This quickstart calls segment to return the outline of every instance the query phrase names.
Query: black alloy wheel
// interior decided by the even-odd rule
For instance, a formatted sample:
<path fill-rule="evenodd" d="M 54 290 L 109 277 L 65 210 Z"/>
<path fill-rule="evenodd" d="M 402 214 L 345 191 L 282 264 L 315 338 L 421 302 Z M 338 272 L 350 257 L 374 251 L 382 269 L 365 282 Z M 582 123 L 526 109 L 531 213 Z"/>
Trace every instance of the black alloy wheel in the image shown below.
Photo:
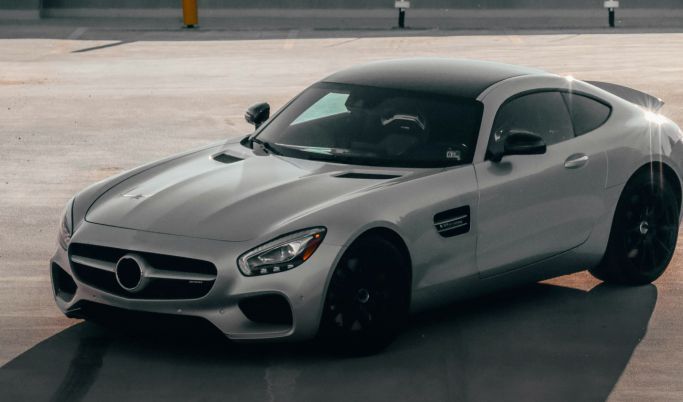
<path fill-rule="evenodd" d="M 628 182 L 617 205 L 606 254 L 600 265 L 589 271 L 596 277 L 608 282 L 633 285 L 647 284 L 657 279 L 665 270 L 674 254 L 679 230 L 679 205 L 677 197 L 671 185 L 657 169 L 639 174 Z"/>
<path fill-rule="evenodd" d="M 321 336 L 332 351 L 356 355 L 364 355 L 377 352 L 391 343 L 406 320 L 408 311 L 410 284 L 408 263 L 405 257 L 393 243 L 379 236 L 368 236 L 359 240 L 345 252 L 334 271 L 328 289 L 320 329 Z"/>

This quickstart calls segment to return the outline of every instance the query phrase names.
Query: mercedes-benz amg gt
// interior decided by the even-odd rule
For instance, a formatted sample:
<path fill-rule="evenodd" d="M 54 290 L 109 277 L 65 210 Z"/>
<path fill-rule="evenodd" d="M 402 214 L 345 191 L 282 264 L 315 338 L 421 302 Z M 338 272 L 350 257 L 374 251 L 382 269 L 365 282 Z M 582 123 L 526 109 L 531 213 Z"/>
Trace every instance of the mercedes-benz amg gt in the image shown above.
<path fill-rule="evenodd" d="M 583 81 L 530 68 L 481 61 L 438 59 L 408 59 L 370 63 L 338 72 L 310 86 L 271 117 L 268 103 L 251 106 L 244 117 L 257 128 L 249 135 L 176 155 L 120 174 L 86 188 L 67 203 L 51 268 L 56 303 L 68 316 L 89 318 L 92 306 L 103 305 L 128 310 L 202 317 L 233 340 L 322 338 L 354 348 L 373 350 L 389 343 L 410 312 L 475 293 L 588 269 L 600 280 L 633 285 L 648 283 L 659 277 L 670 262 L 677 240 L 681 206 L 682 132 L 673 122 L 659 114 L 661 99 L 615 84 Z"/>

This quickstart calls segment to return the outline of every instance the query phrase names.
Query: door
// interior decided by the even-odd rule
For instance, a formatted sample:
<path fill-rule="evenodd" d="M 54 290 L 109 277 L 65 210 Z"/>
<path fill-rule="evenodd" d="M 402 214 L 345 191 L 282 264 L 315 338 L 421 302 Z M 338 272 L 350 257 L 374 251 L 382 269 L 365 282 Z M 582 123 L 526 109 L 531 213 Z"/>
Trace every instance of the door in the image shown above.
<path fill-rule="evenodd" d="M 566 96 L 557 91 L 542 91 L 515 97 L 503 103 L 496 115 L 490 135 L 487 153 L 501 149 L 506 136 L 510 131 L 527 131 L 540 135 L 547 145 L 547 153 L 539 155 L 506 155 L 499 163 L 487 159 L 475 165 L 479 189 L 477 257 L 480 276 L 485 277 L 509 271 L 577 247 L 587 239 L 598 216 L 602 213 L 603 203 L 602 197 L 606 176 L 606 157 L 602 151 L 595 151 L 594 140 L 590 135 L 577 135 L 568 110 Z"/>

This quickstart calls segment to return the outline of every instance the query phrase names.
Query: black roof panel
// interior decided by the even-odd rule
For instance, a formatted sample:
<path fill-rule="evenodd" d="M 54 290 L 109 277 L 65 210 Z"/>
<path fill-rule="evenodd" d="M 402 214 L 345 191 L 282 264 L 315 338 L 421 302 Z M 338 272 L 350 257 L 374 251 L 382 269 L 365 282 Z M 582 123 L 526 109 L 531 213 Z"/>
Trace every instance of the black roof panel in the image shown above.
<path fill-rule="evenodd" d="M 462 59 L 428 58 L 414 58 L 374 62 L 352 67 L 333 74 L 322 80 L 324 82 L 373 86 L 436 93 L 468 98 L 476 98 L 487 88 L 497 82 L 516 76 L 535 74 L 547 74 L 544 71 L 526 67 L 492 62 Z"/>

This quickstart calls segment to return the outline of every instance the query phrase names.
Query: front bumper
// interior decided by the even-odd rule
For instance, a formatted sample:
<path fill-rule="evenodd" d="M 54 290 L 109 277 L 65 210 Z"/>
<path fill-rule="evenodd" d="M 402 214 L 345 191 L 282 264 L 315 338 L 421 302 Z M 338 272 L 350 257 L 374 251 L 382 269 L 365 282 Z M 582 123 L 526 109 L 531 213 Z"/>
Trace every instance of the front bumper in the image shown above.
<path fill-rule="evenodd" d="M 59 246 L 51 260 L 51 267 L 57 266 L 71 276 L 76 285 L 75 292 L 67 297 L 53 288 L 57 305 L 65 313 L 76 308 L 80 302 L 92 302 L 129 310 L 198 317 L 205 318 L 231 339 L 244 340 L 283 338 L 295 340 L 311 338 L 317 333 L 324 302 L 325 292 L 332 270 L 340 253 L 341 247 L 323 242 L 311 258 L 300 266 L 289 271 L 264 276 L 246 277 L 239 272 L 236 261 L 239 255 L 268 239 L 243 242 L 230 242 L 192 238 L 119 228 L 83 222 L 72 236 L 72 243 L 90 244 L 134 251 L 179 256 L 208 261 L 217 267 L 216 279 L 209 293 L 199 299 L 167 300 L 133 299 L 106 292 L 84 283 L 74 274 L 68 253 Z M 273 294 L 282 295 L 289 304 L 292 314 L 292 324 L 273 324 L 251 321 L 237 305 L 246 297 Z"/>

